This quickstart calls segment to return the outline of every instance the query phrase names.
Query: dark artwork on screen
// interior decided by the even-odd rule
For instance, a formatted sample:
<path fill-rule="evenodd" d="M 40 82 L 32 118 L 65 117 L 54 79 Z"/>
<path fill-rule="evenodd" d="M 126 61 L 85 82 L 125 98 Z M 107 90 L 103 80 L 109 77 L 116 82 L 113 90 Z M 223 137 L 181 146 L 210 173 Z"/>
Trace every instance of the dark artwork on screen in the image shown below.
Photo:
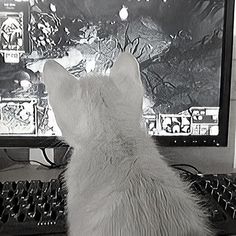
<path fill-rule="evenodd" d="M 19 64 L 12 64 L 4 63 L 4 57 L 1 58 L 0 67 L 0 95 L 1 99 L 0 108 L 0 133 L 8 134 L 39 135 L 60 135 L 60 131 L 56 124 L 55 119 L 47 101 L 47 94 L 41 79 L 40 73 L 46 60 L 50 58 L 54 58 L 75 76 L 82 76 L 91 71 L 96 71 L 107 74 L 120 52 L 129 51 L 136 57 L 140 65 L 141 76 L 145 91 L 143 113 L 149 134 L 161 136 L 218 135 L 219 109 L 220 96 L 222 44 L 224 17 L 224 0 L 218 0 L 125 0 L 63 0 L 59 1 L 51 0 L 31 0 L 29 9 L 30 17 L 27 23 L 30 35 L 29 40 L 31 47 L 30 53 L 22 53 Z M 7 13 L 0 13 L 1 35 L 6 21 Z M 19 34 L 19 38 L 14 41 L 20 45 L 25 44 L 23 34 Z"/>

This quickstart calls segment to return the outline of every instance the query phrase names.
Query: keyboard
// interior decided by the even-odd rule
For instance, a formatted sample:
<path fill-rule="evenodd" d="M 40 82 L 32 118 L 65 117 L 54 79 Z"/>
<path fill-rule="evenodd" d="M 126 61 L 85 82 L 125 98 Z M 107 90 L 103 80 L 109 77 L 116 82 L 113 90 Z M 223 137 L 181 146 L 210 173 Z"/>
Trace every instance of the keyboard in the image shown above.
<path fill-rule="evenodd" d="M 66 235 L 67 230 L 66 223 L 66 209 L 65 211 L 66 191 L 62 186 L 62 182 L 57 179 L 54 179 L 48 182 L 42 182 L 38 180 L 29 181 L 7 182 L 0 183 L 0 235 Z M 213 227 L 217 229 L 218 235 L 236 235 L 236 174 L 200 175 L 182 174 L 181 177 L 191 182 L 191 189 L 202 198 L 209 212 L 209 217 Z"/>
<path fill-rule="evenodd" d="M 212 225 L 216 230 L 218 234 L 216 235 L 236 235 L 236 173 L 232 174 L 215 174 L 217 175 L 208 174 L 202 175 L 202 174 L 191 176 L 188 175 L 189 179 L 192 183 L 191 188 L 194 192 L 200 196 L 203 201 L 203 203 L 208 210 L 209 216 L 210 221 Z"/>
<path fill-rule="evenodd" d="M 42 182 L 39 180 L 11 182 L 0 183 L 0 235 L 49 235 L 51 234 L 58 235 L 66 233 L 66 215 L 65 206 L 66 192 L 61 183 L 58 179 L 53 179 L 48 182 Z"/>

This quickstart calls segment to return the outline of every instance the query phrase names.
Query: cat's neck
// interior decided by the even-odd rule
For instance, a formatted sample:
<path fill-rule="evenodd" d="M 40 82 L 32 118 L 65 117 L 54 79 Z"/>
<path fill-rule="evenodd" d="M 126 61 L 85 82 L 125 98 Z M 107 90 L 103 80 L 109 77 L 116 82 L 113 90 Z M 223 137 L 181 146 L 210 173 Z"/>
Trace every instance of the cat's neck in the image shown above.
<path fill-rule="evenodd" d="M 109 171 L 112 177 L 113 176 L 113 172 L 118 171 L 117 167 L 124 164 L 126 169 L 129 165 L 124 163 L 133 163 L 136 159 L 139 153 L 142 152 L 143 146 L 147 147 L 145 136 L 146 136 L 145 132 L 141 130 L 140 125 L 138 121 L 118 120 L 109 121 L 102 124 L 97 125 L 92 132 L 92 128 L 84 137 L 78 136 L 74 143 L 71 145 L 75 148 L 74 159 L 72 158 L 75 162 L 79 161 L 82 169 L 80 171 L 81 176 L 86 176 L 90 174 L 92 175 L 101 171 Z M 111 168 L 106 168 L 109 166 Z"/>
<path fill-rule="evenodd" d="M 120 146 L 125 147 L 130 145 L 135 139 L 139 138 L 141 133 L 145 132 L 141 130 L 139 118 L 135 120 L 133 119 L 127 119 L 120 117 L 113 118 L 109 117 L 104 118 L 99 121 L 94 123 L 93 127 L 90 127 L 84 134 L 80 134 L 72 141 L 74 146 L 81 148 L 97 149 L 101 149 L 101 145 L 106 149 L 112 148 Z"/>

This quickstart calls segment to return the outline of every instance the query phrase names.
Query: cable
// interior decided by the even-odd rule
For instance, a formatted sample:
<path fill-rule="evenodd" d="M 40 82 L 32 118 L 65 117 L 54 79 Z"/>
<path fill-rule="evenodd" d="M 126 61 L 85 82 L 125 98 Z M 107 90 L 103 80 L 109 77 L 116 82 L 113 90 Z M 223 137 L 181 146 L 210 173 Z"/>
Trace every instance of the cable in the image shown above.
<path fill-rule="evenodd" d="M 58 176 L 59 181 L 60 180 L 63 180 L 63 175 L 67 169 L 66 168 L 60 172 Z"/>
<path fill-rule="evenodd" d="M 46 161 L 50 164 L 51 164 L 51 168 L 58 168 L 63 167 L 67 165 L 67 162 L 61 164 L 57 164 L 53 162 L 48 158 L 45 148 L 40 148 L 40 150 L 41 150 Z M 66 157 L 68 153 L 71 149 L 71 147 L 68 147 L 66 151 L 61 159 L 65 159 L 63 158 Z"/>
<path fill-rule="evenodd" d="M 0 173 L 2 173 L 15 170 L 22 169 L 25 167 L 23 166 L 19 167 L 17 167 L 6 169 L 0 170 Z"/>
<path fill-rule="evenodd" d="M 176 167 L 178 166 L 174 167 L 172 167 L 178 170 L 180 170 L 192 176 L 192 175 L 196 175 L 191 172 L 180 167 Z"/>
<path fill-rule="evenodd" d="M 173 164 L 170 166 L 175 168 L 176 167 L 189 167 L 193 169 L 199 174 L 201 173 L 197 168 L 192 165 L 188 164 Z"/>
<path fill-rule="evenodd" d="M 24 161 L 20 160 L 16 160 L 9 155 L 7 149 L 3 149 L 7 157 L 12 161 L 20 163 L 25 163 L 26 165 L 27 162 L 31 162 L 36 163 L 48 168 L 52 168 L 52 166 L 50 166 L 35 160 L 30 160 Z"/>
<path fill-rule="evenodd" d="M 68 164 L 66 163 L 58 164 L 58 165 L 51 161 L 48 157 L 46 153 L 46 152 L 45 148 L 40 148 L 40 149 L 42 152 L 45 159 L 50 165 L 47 165 L 41 162 L 34 160 L 30 160 L 24 161 L 20 160 L 16 160 L 10 156 L 7 150 L 8 149 L 3 149 L 7 157 L 12 161 L 20 163 L 25 163 L 30 162 L 40 164 L 40 165 L 50 169 L 65 167 Z M 71 149 L 71 147 L 68 147 L 68 148 L 63 157 L 63 160 L 64 158 L 68 153 Z"/>
<path fill-rule="evenodd" d="M 40 150 L 41 150 L 46 161 L 50 164 L 52 165 L 50 166 L 56 166 L 56 164 L 51 161 L 50 160 L 47 155 L 46 152 L 45 148 L 40 148 Z"/>

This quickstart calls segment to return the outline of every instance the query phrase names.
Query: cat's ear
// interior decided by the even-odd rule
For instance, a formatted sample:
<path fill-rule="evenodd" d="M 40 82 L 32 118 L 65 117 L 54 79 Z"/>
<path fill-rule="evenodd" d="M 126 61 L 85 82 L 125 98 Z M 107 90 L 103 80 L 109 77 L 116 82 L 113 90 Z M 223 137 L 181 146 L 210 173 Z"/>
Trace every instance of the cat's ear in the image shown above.
<path fill-rule="evenodd" d="M 127 53 L 122 53 L 118 58 L 114 64 L 111 70 L 110 76 L 114 83 L 122 94 L 121 98 L 125 99 L 126 101 L 125 102 L 131 106 L 130 109 L 132 108 L 137 109 L 138 112 L 141 112 L 142 104 L 142 102 L 144 91 L 142 83 L 140 74 L 139 65 L 136 59 L 131 54 Z"/>
<path fill-rule="evenodd" d="M 66 95 L 70 96 L 76 87 L 75 84 L 78 80 L 68 72 L 65 68 L 55 61 L 53 60 L 49 60 L 44 64 L 43 73 L 43 81 L 46 85 L 46 89 L 48 92 L 50 100 L 51 98 L 52 100 L 54 96 L 56 97 L 60 96 L 61 97 L 66 97 Z"/>
<path fill-rule="evenodd" d="M 42 76 L 44 82 L 48 93 L 49 102 L 53 110 L 57 123 L 60 128 L 62 132 L 63 136 L 70 134 L 73 131 L 75 123 L 74 122 L 75 105 L 76 103 L 72 101 L 80 94 L 80 86 L 78 80 L 72 75 L 62 66 L 53 60 L 50 60 L 45 63 Z"/>
<path fill-rule="evenodd" d="M 112 68 L 111 69 L 110 75 L 114 82 L 120 90 L 124 91 L 129 90 L 134 86 L 134 90 L 138 85 L 138 87 L 142 86 L 139 65 L 137 61 L 133 55 L 129 53 L 125 52 L 126 53 L 121 53 L 115 62 Z"/>

